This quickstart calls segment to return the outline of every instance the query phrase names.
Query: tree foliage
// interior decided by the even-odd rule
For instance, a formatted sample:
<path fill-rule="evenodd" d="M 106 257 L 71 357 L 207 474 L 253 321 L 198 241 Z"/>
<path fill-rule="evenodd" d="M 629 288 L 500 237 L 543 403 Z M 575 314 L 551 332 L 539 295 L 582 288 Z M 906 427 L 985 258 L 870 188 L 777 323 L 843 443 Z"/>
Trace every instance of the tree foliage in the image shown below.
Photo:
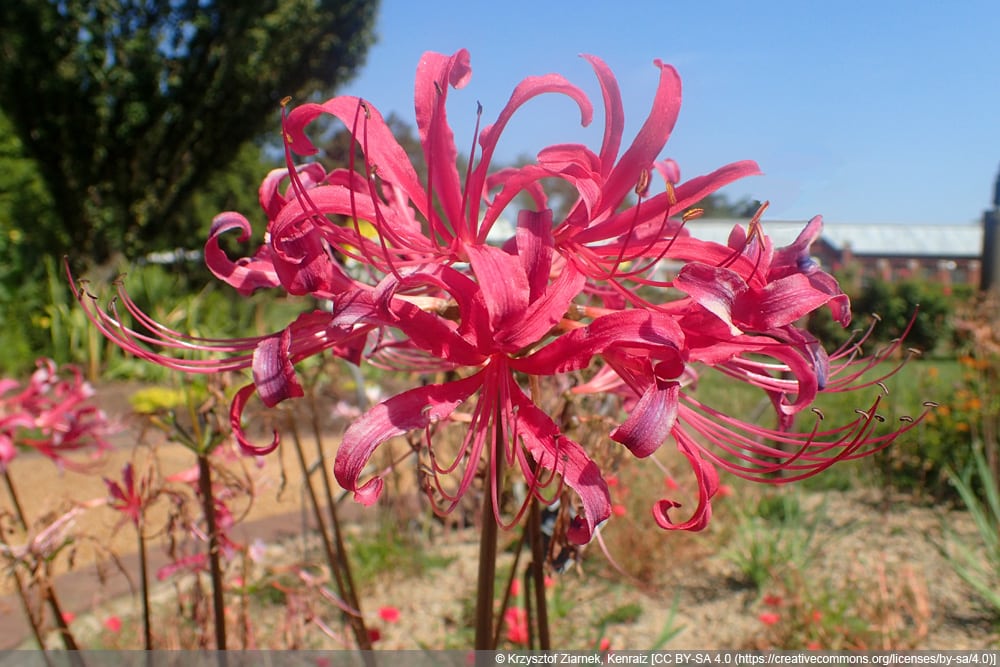
<path fill-rule="evenodd" d="M 705 212 L 701 215 L 705 218 L 748 219 L 753 217 L 757 213 L 761 202 L 744 197 L 732 202 L 724 193 L 716 192 L 710 194 L 695 205 Z"/>
<path fill-rule="evenodd" d="M 179 245 L 204 235 L 204 221 L 183 220 L 194 193 L 228 165 L 277 116 L 281 99 L 287 95 L 327 94 L 360 64 L 372 39 L 371 26 L 378 0 L 265 0 L 249 3 L 236 0 L 20 0 L 0 3 L 0 103 L 27 155 L 35 159 L 56 211 L 53 224 L 42 228 L 22 220 L 35 242 L 57 253 L 69 250 L 93 264 L 106 262 L 118 254 Z"/>

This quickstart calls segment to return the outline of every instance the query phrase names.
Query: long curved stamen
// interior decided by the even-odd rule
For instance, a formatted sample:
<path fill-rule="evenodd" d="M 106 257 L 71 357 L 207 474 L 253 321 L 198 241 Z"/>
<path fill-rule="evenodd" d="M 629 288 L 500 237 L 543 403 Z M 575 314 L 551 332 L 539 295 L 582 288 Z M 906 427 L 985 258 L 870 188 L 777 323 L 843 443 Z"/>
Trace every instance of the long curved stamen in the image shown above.
<path fill-rule="evenodd" d="M 282 110 L 281 115 L 282 135 L 285 161 L 290 183 L 296 199 L 303 203 L 303 208 L 308 211 L 314 226 L 321 228 L 329 221 L 308 194 L 308 190 L 302 183 L 298 175 L 298 169 L 294 163 L 291 151 L 291 142 L 287 128 L 288 105 L 291 101 L 292 97 L 285 97 L 281 103 Z"/>
<path fill-rule="evenodd" d="M 830 381 L 827 386 L 831 390 L 857 389 L 872 386 L 891 377 L 900 371 L 912 357 L 920 354 L 918 350 L 910 348 L 908 356 L 900 360 L 890 372 L 880 373 L 877 377 L 859 382 L 866 374 L 896 354 L 902 345 L 903 341 L 915 324 L 919 309 L 915 309 L 906 327 L 900 337 L 895 339 L 885 348 L 861 360 L 856 360 L 853 356 L 860 353 L 860 346 L 873 331 L 873 327 L 869 328 L 865 336 L 852 347 L 847 359 L 833 367 L 830 374 Z M 831 360 L 836 359 L 831 355 Z"/>

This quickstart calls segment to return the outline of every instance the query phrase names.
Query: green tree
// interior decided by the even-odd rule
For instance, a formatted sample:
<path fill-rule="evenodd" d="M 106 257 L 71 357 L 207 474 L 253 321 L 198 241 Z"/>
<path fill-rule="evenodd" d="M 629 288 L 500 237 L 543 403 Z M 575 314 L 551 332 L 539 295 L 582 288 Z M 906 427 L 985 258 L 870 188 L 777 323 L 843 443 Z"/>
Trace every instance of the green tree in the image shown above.
<path fill-rule="evenodd" d="M 204 220 L 185 220 L 194 193 L 228 165 L 277 115 L 281 98 L 287 95 L 306 97 L 308 90 L 327 94 L 361 64 L 372 38 L 371 27 L 378 0 L 264 0 L 248 3 L 237 0 L 22 0 L 0 3 L 0 103 L 27 155 L 35 160 L 57 214 L 44 227 L 23 219 L 13 221 L 54 254 L 68 251 L 92 265 L 107 263 L 118 255 L 188 244 L 204 235 Z"/>
<path fill-rule="evenodd" d="M 738 219 L 751 219 L 760 207 L 760 202 L 745 197 L 732 202 L 725 194 L 716 192 L 710 194 L 694 206 L 704 210 L 702 217 L 707 218 Z"/>

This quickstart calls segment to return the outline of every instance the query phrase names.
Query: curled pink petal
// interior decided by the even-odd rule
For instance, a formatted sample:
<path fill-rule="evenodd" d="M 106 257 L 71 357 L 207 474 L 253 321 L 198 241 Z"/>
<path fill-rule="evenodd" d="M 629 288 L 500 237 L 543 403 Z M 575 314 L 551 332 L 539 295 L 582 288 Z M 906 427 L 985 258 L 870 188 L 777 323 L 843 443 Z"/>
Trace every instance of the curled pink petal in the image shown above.
<path fill-rule="evenodd" d="M 430 385 L 409 390 L 376 405 L 350 426 L 345 433 L 335 459 L 334 472 L 338 482 L 344 489 L 354 492 L 356 501 L 369 505 L 376 501 L 382 490 L 382 480 L 376 477 L 359 486 L 359 479 L 376 448 L 388 439 L 416 429 L 424 428 L 432 422 L 447 418 L 461 404 L 481 386 L 483 379 L 481 373 L 465 379 L 441 385 Z"/>
<path fill-rule="evenodd" d="M 234 397 L 230 407 L 230 424 L 234 434 L 242 450 L 252 456 L 264 456 L 274 451 L 280 445 L 280 436 L 277 430 L 274 431 L 271 443 L 263 447 L 255 445 L 246 438 L 242 423 L 242 417 L 247 401 L 256 391 L 256 387 L 253 383 L 241 388 Z"/>
<path fill-rule="evenodd" d="M 215 276 L 234 287 L 244 296 L 248 296 L 258 289 L 274 287 L 280 284 L 273 263 L 269 260 L 267 248 L 262 248 L 259 254 L 252 258 L 244 258 L 235 262 L 229 259 L 219 244 L 219 237 L 228 231 L 236 229 L 240 231 L 239 241 L 244 242 L 250 239 L 250 225 L 246 218 L 239 213 L 227 212 L 218 215 L 213 221 L 209 236 L 204 248 L 206 266 Z"/>
<path fill-rule="evenodd" d="M 672 530 L 701 531 L 706 527 L 711 517 L 711 500 L 718 491 L 719 487 L 718 473 L 712 465 L 702 459 L 698 452 L 698 447 L 684 439 L 678 439 L 678 445 L 679 449 L 689 461 L 695 474 L 698 486 L 698 504 L 691 517 L 687 520 L 679 523 L 672 520 L 668 514 L 672 510 L 681 507 L 680 503 L 666 499 L 658 501 L 653 508 L 654 519 L 661 528 Z"/>
<path fill-rule="evenodd" d="M 680 384 L 673 382 L 662 388 L 654 384 L 650 385 L 632 409 L 628 418 L 609 435 L 612 439 L 624 445 L 638 458 L 644 458 L 655 452 L 670 433 L 677 418 Z"/>
<path fill-rule="evenodd" d="M 290 358 L 291 336 L 291 327 L 282 331 L 280 335 L 267 338 L 258 343 L 253 355 L 253 377 L 259 396 L 266 406 L 273 407 L 287 398 L 302 397 L 304 392 L 296 377 L 295 370 Z"/>

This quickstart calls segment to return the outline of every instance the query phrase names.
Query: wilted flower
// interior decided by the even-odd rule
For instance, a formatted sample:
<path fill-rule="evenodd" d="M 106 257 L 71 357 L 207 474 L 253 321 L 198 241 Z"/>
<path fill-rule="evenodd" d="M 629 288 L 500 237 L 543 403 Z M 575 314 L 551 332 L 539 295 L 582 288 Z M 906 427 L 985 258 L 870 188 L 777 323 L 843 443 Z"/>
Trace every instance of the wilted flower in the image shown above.
<path fill-rule="evenodd" d="M 12 560 L 30 563 L 30 567 L 36 567 L 38 563 L 51 560 L 56 553 L 73 540 L 71 532 L 75 525 L 77 515 L 83 511 L 84 505 L 79 505 L 62 514 L 49 524 L 36 531 L 30 531 L 25 544 L 17 546 L 12 546 L 0 541 L 0 554 Z"/>

